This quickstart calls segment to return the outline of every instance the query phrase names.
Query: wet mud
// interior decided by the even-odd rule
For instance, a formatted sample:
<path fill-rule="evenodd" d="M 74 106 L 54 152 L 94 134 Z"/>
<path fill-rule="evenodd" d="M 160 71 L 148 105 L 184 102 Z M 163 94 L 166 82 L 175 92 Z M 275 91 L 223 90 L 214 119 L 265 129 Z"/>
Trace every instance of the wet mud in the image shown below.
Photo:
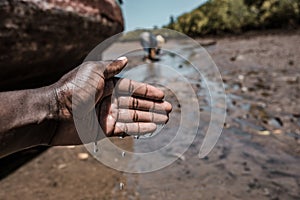
<path fill-rule="evenodd" d="M 100 163 L 87 153 L 84 147 L 60 147 L 52 148 L 8 177 L 0 181 L 0 199 L 163 199 L 296 199 L 300 199 L 300 102 L 299 98 L 300 92 L 300 33 L 296 32 L 284 34 L 260 34 L 223 38 L 208 38 L 215 41 L 204 49 L 199 47 L 191 46 L 183 41 L 178 46 L 178 41 L 169 41 L 166 45 L 175 52 L 164 51 L 158 63 L 146 63 L 142 61 L 143 52 L 134 49 L 140 48 L 138 43 L 121 43 L 113 45 L 104 56 L 109 59 L 117 56 L 126 49 L 134 50 L 128 53 L 129 61 L 128 71 L 138 66 L 142 67 L 128 75 L 140 81 L 148 82 L 158 86 L 166 85 L 170 88 L 177 88 L 175 96 L 174 91 L 164 87 L 167 101 L 172 102 L 173 108 L 168 124 L 161 128 L 162 132 L 150 138 L 127 138 L 123 139 L 117 138 L 112 139 L 113 143 L 119 147 L 131 152 L 142 153 L 154 151 L 168 145 L 176 135 L 180 127 L 181 116 L 184 111 L 186 104 L 183 97 L 189 98 L 184 81 L 178 76 L 171 75 L 169 69 L 162 66 L 171 66 L 174 73 L 183 75 L 189 82 L 193 91 L 197 94 L 195 101 L 199 102 L 200 122 L 192 143 L 184 154 L 177 153 L 185 149 L 185 139 L 173 146 L 168 153 L 164 154 L 165 159 L 176 158 L 175 162 L 165 168 L 152 172 L 141 174 L 122 173 L 109 168 Z M 208 69 L 201 78 L 187 61 L 205 64 L 206 58 L 200 56 L 204 50 L 208 51 L 214 61 L 217 65 L 223 78 L 226 95 L 226 112 L 227 116 L 222 134 L 212 152 L 203 159 L 199 159 L 198 154 L 211 118 L 211 101 L 207 92 L 207 84 L 216 84 Z M 129 154 L 122 154 L 113 160 L 117 163 Z M 192 128 L 196 128 L 192 118 L 185 126 Z M 179 58 L 178 53 L 188 59 Z M 134 167 L 134 163 L 124 163 Z M 203 43 L 206 39 L 197 40 Z"/>

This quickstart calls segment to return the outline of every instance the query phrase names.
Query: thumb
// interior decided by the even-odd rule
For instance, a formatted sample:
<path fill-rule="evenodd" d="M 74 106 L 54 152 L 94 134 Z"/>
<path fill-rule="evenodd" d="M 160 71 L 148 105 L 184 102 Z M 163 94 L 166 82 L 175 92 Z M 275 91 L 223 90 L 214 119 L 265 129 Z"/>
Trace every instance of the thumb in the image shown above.
<path fill-rule="evenodd" d="M 115 75 L 121 72 L 124 67 L 125 67 L 128 62 L 128 59 L 125 57 L 121 57 L 117 59 L 118 60 L 113 61 L 106 67 L 104 71 L 104 75 L 105 79 L 107 79 L 111 78 Z"/>

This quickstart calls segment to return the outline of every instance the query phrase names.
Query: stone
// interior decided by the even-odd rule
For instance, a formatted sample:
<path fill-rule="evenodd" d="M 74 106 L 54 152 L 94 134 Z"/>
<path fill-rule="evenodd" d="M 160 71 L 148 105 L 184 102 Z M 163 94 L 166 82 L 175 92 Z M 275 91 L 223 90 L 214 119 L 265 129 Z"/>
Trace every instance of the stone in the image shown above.
<path fill-rule="evenodd" d="M 81 160 L 87 160 L 89 156 L 89 154 L 87 153 L 79 153 L 78 155 L 78 159 Z"/>
<path fill-rule="evenodd" d="M 282 130 L 278 129 L 277 129 L 273 131 L 273 134 L 278 135 L 282 134 L 284 132 Z"/>
<path fill-rule="evenodd" d="M 258 131 L 258 134 L 264 136 L 269 136 L 270 135 L 270 131 L 265 130 L 263 131 Z"/>
<path fill-rule="evenodd" d="M 67 167 L 67 165 L 63 163 L 64 164 L 60 164 L 56 167 L 59 169 L 63 169 Z"/>

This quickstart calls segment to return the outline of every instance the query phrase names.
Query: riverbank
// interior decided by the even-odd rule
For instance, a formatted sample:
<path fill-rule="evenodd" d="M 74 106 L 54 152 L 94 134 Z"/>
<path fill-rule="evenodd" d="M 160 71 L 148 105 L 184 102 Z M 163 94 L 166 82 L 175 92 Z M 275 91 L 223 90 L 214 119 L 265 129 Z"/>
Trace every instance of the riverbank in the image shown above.
<path fill-rule="evenodd" d="M 0 182 L 0 199 L 85 199 L 212 199 L 300 199 L 300 112 L 299 108 L 300 102 L 300 36 L 299 31 L 288 33 L 261 33 L 245 36 L 235 36 L 219 38 L 202 38 L 197 41 L 214 40 L 216 44 L 205 47 L 219 68 L 225 85 L 227 100 L 227 116 L 222 135 L 214 149 L 205 159 L 200 160 L 197 156 L 203 138 L 198 136 L 185 154 L 170 166 L 156 172 L 138 175 L 122 173 L 108 168 L 96 161 L 91 156 L 85 157 L 81 153 L 87 153 L 83 147 L 62 147 L 52 148 L 42 155 L 26 165 L 10 176 Z M 180 111 L 180 105 L 173 99 L 174 108 L 169 125 L 170 129 L 165 132 L 166 138 L 174 132 L 172 128 L 178 127 L 178 115 Z M 118 144 L 130 150 L 136 150 L 138 146 L 134 146 L 134 141 L 129 138 L 122 140 L 115 139 Z M 201 129 L 205 129 L 210 116 L 203 102 Z M 121 47 L 131 49 L 132 43 L 123 43 Z M 120 183 L 124 183 L 124 189 L 120 190 Z M 120 45 L 117 49 L 111 51 L 116 52 L 120 50 Z M 196 61 L 200 58 L 190 57 Z"/>

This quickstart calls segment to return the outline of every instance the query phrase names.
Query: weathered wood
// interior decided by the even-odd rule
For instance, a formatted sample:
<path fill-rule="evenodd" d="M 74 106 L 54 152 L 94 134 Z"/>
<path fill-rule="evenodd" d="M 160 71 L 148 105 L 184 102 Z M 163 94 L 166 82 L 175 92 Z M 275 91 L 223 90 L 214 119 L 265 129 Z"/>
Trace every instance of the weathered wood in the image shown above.
<path fill-rule="evenodd" d="M 105 39 L 123 30 L 123 20 L 121 11 L 117 3 L 113 0 L 28 0 L 1 0 L 0 6 L 0 91 L 37 87 L 52 83 L 60 77 L 66 72 L 80 64 L 85 55 L 95 46 Z"/>
<path fill-rule="evenodd" d="M 50 84 L 58 79 L 66 72 L 80 64 L 88 52 L 95 46 L 102 41 L 107 38 L 122 31 L 124 26 L 121 10 L 114 0 L 7 0 L 0 0 L 0 91 L 14 90 L 28 88 L 34 88 Z M 0 180 L 13 172 L 21 166 L 49 148 L 50 147 L 36 147 L 31 149 L 27 149 L 4 158 L 0 159 Z"/>

